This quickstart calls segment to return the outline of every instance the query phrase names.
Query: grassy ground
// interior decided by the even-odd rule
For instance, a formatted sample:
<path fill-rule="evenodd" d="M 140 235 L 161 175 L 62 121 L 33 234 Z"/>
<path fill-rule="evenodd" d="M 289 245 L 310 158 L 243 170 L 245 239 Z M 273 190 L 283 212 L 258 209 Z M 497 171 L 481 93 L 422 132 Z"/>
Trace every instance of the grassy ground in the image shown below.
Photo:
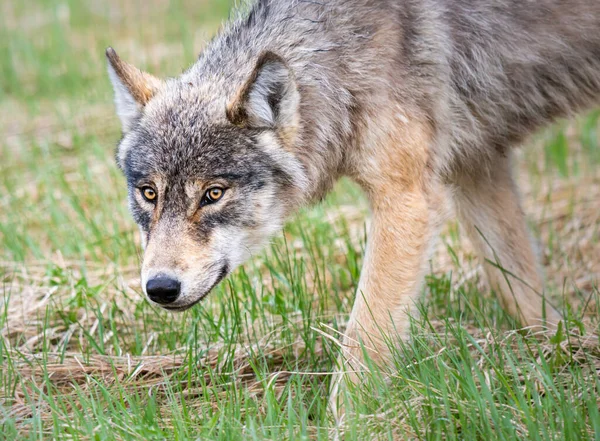
<path fill-rule="evenodd" d="M 124 181 L 113 163 L 113 149 L 119 133 L 103 58 L 104 47 L 112 44 L 122 56 L 158 75 L 175 75 L 191 62 L 228 12 L 229 2 L 222 0 L 31 0 L 24 2 L 0 1 L 0 440 L 89 439 L 331 439 L 334 430 L 325 400 L 336 355 L 335 329 L 343 329 L 352 301 L 364 249 L 366 205 L 358 189 L 344 181 L 324 204 L 300 214 L 266 252 L 228 278 L 203 305 L 176 317 L 147 305 L 140 293 L 138 275 L 140 258 L 136 229 L 126 209 Z M 358 412 L 348 420 L 342 439 L 600 439 L 600 348 L 597 344 L 600 266 L 600 150 L 597 137 L 598 111 L 575 121 L 565 122 L 535 138 L 520 154 L 519 174 L 532 227 L 540 241 L 550 294 L 570 318 L 558 334 L 535 338 L 515 331 L 493 296 L 486 291 L 469 247 L 453 222 L 447 227 L 430 267 L 420 318 L 414 319 L 411 342 L 397 345 L 397 375 L 386 383 L 375 374 L 347 396 Z"/>

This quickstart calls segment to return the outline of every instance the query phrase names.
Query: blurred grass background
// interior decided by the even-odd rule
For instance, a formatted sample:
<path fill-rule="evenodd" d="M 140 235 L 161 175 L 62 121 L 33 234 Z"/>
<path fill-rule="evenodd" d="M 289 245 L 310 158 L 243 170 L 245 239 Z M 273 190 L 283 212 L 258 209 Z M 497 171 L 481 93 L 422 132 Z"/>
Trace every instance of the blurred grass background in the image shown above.
<path fill-rule="evenodd" d="M 327 389 L 336 354 L 335 343 L 322 336 L 343 328 L 352 304 L 364 249 L 367 204 L 355 186 L 344 180 L 324 203 L 297 216 L 267 251 L 229 277 L 204 304 L 177 317 L 152 308 L 144 301 L 138 287 L 139 247 L 137 230 L 127 211 L 125 184 L 112 159 L 119 133 L 103 50 L 110 44 L 128 61 L 159 76 L 174 76 L 190 65 L 227 16 L 233 2 L 217 0 L 79 0 L 0 0 L 0 371 L 0 439 L 331 439 L 335 430 L 326 409 Z M 342 439 L 600 439 L 597 321 L 600 265 L 600 153 L 597 137 L 599 110 L 574 120 L 564 121 L 535 137 L 519 155 L 518 175 L 547 274 L 549 294 L 564 308 L 569 319 L 559 334 L 536 339 L 512 331 L 513 324 L 486 289 L 469 246 L 454 223 L 448 225 L 432 261 L 420 317 L 415 320 L 411 342 L 398 346 L 398 376 L 386 383 L 375 375 L 347 398 L 357 406 L 358 416 L 349 420 Z"/>

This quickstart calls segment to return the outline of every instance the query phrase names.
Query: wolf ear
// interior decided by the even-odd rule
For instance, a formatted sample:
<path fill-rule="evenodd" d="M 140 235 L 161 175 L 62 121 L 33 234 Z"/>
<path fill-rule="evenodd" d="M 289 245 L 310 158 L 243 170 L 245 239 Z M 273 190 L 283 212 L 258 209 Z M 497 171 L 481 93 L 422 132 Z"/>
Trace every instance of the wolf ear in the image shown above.
<path fill-rule="evenodd" d="M 122 124 L 123 132 L 127 133 L 139 117 L 143 108 L 156 93 L 162 84 L 161 80 L 147 73 L 141 71 L 135 67 L 123 61 L 116 53 L 113 48 L 109 47 L 106 51 L 106 55 L 108 62 L 108 72 L 114 89 L 116 110 Z"/>
<path fill-rule="evenodd" d="M 271 52 L 264 52 L 259 58 L 251 75 L 235 96 L 233 100 L 227 107 L 227 116 L 230 122 L 241 127 L 261 127 L 282 130 L 288 130 L 296 127 L 298 123 L 298 116 L 300 97 L 293 73 L 285 61 L 279 56 Z"/>

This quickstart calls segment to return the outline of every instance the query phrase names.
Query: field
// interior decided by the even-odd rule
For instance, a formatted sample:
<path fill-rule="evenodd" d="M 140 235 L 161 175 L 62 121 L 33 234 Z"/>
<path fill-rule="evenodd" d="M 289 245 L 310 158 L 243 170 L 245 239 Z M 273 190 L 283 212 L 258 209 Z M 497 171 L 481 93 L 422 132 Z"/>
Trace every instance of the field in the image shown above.
<path fill-rule="evenodd" d="M 120 131 L 104 60 L 104 48 L 110 44 L 126 59 L 158 76 L 175 76 L 191 63 L 227 16 L 231 3 L 223 0 L 37 0 L 0 2 L 0 440 L 74 439 L 79 440 L 195 440 L 332 439 L 336 428 L 327 409 L 327 393 L 338 350 L 337 339 L 347 320 L 358 279 L 366 239 L 367 205 L 357 186 L 343 180 L 327 200 L 293 219 L 265 252 L 227 278 L 203 304 L 181 315 L 172 315 L 148 305 L 139 288 L 140 247 L 137 230 L 127 210 L 125 182 L 112 159 Z M 600 440 L 600 348 L 598 342 L 600 307 L 600 149 L 598 137 L 600 110 L 538 133 L 519 153 L 518 173 L 533 233 L 538 240 L 548 282 L 548 295 L 563 308 L 567 319 L 556 334 L 534 336 L 518 331 L 486 287 L 477 261 L 455 222 L 448 223 L 431 262 L 419 315 L 412 320 L 411 341 L 396 344 L 397 375 L 385 382 L 375 371 L 360 387 L 347 391 L 346 400 L 355 409 L 340 433 L 343 440 L 458 439 L 481 440 Z"/>

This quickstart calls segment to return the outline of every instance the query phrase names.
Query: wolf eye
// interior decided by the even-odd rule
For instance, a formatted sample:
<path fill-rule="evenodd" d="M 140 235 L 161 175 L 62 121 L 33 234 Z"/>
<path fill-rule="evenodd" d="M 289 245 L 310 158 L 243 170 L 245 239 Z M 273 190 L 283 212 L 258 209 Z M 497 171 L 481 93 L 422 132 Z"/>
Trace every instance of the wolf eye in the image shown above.
<path fill-rule="evenodd" d="M 157 195 L 156 191 L 151 187 L 147 186 L 140 188 L 142 195 L 146 201 L 152 202 L 156 199 Z"/>
<path fill-rule="evenodd" d="M 201 202 L 201 206 L 207 205 L 216 202 L 222 198 L 225 192 L 225 190 L 221 188 L 217 187 L 213 187 L 213 188 L 208 189 L 205 193 L 203 198 Z"/>

